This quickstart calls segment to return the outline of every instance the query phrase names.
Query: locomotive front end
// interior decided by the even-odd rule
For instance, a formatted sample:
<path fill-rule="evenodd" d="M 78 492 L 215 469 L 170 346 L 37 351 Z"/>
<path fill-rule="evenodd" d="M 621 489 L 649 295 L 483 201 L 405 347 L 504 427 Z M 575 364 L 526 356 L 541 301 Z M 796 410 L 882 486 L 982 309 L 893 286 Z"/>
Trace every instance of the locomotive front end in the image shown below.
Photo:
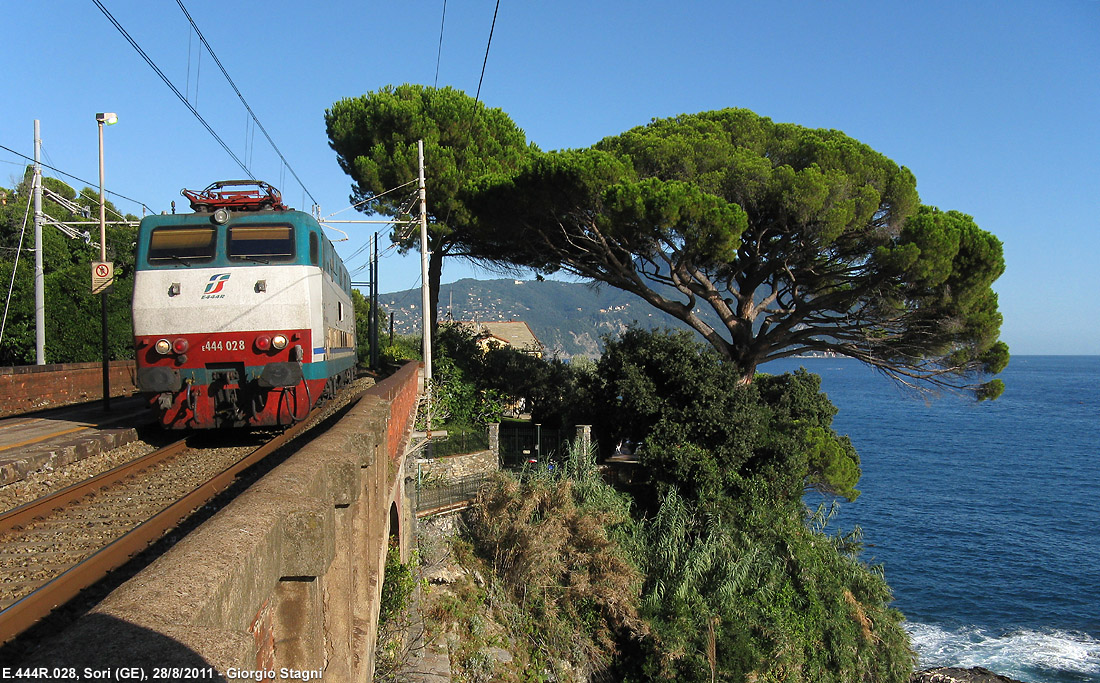
<path fill-rule="evenodd" d="M 350 281 L 336 259 L 326 268 L 325 256 L 335 253 L 312 216 L 300 212 L 266 207 L 243 211 L 238 198 L 231 210 L 222 205 L 200 206 L 194 214 L 152 216 L 143 220 L 139 233 L 133 309 L 138 387 L 149 396 L 163 426 L 173 429 L 286 425 L 304 418 L 320 398 L 351 377 L 354 364 L 354 320 L 350 310 Z"/>

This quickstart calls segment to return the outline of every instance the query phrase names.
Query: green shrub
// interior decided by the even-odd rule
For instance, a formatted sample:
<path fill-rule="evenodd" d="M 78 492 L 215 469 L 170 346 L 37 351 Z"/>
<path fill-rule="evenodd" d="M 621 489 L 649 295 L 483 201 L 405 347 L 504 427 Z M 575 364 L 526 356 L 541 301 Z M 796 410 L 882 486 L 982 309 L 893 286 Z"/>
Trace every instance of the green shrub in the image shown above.
<path fill-rule="evenodd" d="M 408 563 L 402 563 L 400 559 L 400 549 L 395 543 L 391 543 L 388 550 L 381 596 L 379 614 L 379 631 L 386 624 L 405 611 L 408 607 L 417 584 L 415 569 L 417 563 L 415 555 Z"/>
<path fill-rule="evenodd" d="M 400 549 L 392 539 L 387 554 L 380 603 L 375 658 L 375 680 L 381 683 L 397 683 L 400 671 L 409 658 L 411 644 L 407 636 L 412 623 L 410 608 L 418 583 L 416 570 L 419 562 L 415 552 L 407 564 L 400 561 Z"/>
<path fill-rule="evenodd" d="M 891 596 L 880 569 L 859 563 L 857 537 L 825 535 L 823 524 L 808 526 L 803 519 L 758 509 L 758 525 L 729 524 L 701 514 L 673 491 L 664 497 L 656 515 L 644 524 L 633 550 L 645 575 L 641 611 L 652 627 L 656 639 L 632 666 L 634 680 L 712 681 L 712 673 L 718 680 L 813 683 L 841 683 L 854 680 L 897 683 L 907 681 L 914 664 L 900 613 L 888 607 Z"/>
<path fill-rule="evenodd" d="M 380 359 L 383 364 L 391 367 L 401 365 L 411 360 L 422 360 L 422 336 L 395 336 L 392 343 L 381 344 Z"/>

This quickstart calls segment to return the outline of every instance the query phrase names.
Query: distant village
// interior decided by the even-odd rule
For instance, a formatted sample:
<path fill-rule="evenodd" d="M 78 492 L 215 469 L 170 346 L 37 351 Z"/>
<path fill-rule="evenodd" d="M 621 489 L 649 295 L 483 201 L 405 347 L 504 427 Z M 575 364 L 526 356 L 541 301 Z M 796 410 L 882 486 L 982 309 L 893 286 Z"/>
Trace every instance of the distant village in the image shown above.
<path fill-rule="evenodd" d="M 453 298 L 440 302 L 440 321 L 455 320 L 465 320 L 475 323 L 519 319 L 531 308 L 521 305 L 506 304 L 502 298 L 485 299 L 468 291 L 464 301 L 454 302 Z M 420 332 L 421 318 L 419 300 L 412 296 L 406 296 L 408 292 L 396 294 L 382 295 L 381 304 L 386 313 L 393 316 L 395 334 L 416 334 Z M 516 285 L 524 283 L 517 279 Z"/>

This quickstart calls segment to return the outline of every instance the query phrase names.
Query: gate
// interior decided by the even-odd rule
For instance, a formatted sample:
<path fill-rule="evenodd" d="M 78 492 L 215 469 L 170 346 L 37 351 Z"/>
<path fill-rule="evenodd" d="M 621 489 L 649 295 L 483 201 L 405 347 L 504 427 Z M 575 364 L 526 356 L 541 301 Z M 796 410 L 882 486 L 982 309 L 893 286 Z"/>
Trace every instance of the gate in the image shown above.
<path fill-rule="evenodd" d="M 561 460 L 569 446 L 570 439 L 575 430 L 563 429 L 549 429 L 537 424 L 510 422 L 502 422 L 499 431 L 499 445 L 501 462 L 506 467 L 516 467 L 533 462 L 549 464 Z"/>

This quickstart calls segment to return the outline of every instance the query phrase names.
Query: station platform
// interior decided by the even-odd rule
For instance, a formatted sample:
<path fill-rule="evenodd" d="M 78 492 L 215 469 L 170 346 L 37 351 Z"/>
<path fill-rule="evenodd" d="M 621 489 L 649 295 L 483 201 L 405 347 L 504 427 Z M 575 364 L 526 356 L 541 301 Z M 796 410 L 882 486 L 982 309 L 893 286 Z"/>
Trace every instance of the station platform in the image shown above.
<path fill-rule="evenodd" d="M 116 448 L 137 439 L 137 427 L 152 423 L 152 414 L 147 407 L 147 399 L 140 396 L 111 398 L 109 412 L 104 410 L 101 401 L 70 406 L 0 419 L 0 487 L 21 480 L 30 473 L 45 469 L 55 469 L 84 458 Z"/>

